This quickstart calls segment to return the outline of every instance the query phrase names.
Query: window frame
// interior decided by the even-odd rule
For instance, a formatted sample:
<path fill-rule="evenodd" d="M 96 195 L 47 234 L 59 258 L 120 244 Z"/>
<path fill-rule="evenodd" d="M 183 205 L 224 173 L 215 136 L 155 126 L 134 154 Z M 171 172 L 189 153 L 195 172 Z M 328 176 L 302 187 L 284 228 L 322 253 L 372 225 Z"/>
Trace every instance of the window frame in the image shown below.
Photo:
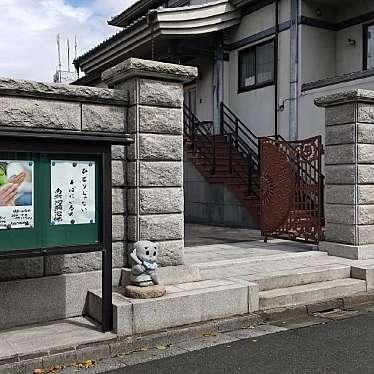
<path fill-rule="evenodd" d="M 275 78 L 277 73 L 276 68 L 277 70 L 277 62 L 276 64 L 277 59 L 275 55 L 276 51 L 275 44 L 275 37 L 267 40 L 250 46 L 242 49 L 238 51 L 238 93 L 246 92 L 265 87 L 270 86 L 275 84 Z M 257 83 L 257 48 L 273 43 L 273 57 L 274 55 L 273 64 L 273 75 L 272 80 L 265 82 L 261 83 Z M 255 63 L 254 69 L 255 71 L 255 84 L 251 86 L 245 87 L 241 87 L 241 59 L 243 54 L 251 50 L 252 48 L 254 51 L 255 59 L 254 57 Z"/>
<path fill-rule="evenodd" d="M 371 21 L 371 22 L 363 24 L 363 62 L 362 67 L 363 65 L 363 70 L 369 70 L 373 68 L 368 68 L 368 32 L 369 27 L 374 26 L 374 21 Z"/>

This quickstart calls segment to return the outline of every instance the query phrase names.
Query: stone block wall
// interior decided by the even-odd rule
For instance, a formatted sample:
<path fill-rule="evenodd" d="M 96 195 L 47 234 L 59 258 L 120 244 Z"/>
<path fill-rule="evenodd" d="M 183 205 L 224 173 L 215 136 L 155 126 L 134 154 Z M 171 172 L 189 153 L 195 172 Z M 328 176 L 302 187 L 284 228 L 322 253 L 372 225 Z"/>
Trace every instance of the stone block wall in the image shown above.
<path fill-rule="evenodd" d="M 183 263 L 184 232 L 183 191 L 183 82 L 194 79 L 197 75 L 196 68 L 135 59 L 130 59 L 103 73 L 102 78 L 106 83 L 128 94 L 129 99 L 127 127 L 126 131 L 134 137 L 135 143 L 126 149 L 127 171 L 126 177 L 127 195 L 127 228 L 128 250 L 131 251 L 133 243 L 138 240 L 148 239 L 157 242 L 159 249 L 159 261 L 162 266 L 179 265 Z"/>
<path fill-rule="evenodd" d="M 325 121 L 326 125 L 325 171 L 326 177 L 325 215 L 326 219 L 326 242 L 320 243 L 320 248 L 327 251 L 331 254 L 357 259 L 374 258 L 374 91 L 355 90 L 316 99 L 316 105 L 326 107 Z"/>
<path fill-rule="evenodd" d="M 28 81 L 5 79 L 0 79 L 0 129 L 30 129 L 43 131 L 88 133 L 87 132 L 125 134 L 127 115 L 127 93 L 108 89 L 39 83 Z M 31 258 L 8 260 L 0 260 L 0 281 L 6 281 L 23 278 L 31 278 L 68 273 L 78 273 L 101 269 L 101 252 L 80 254 L 39 258 Z M 127 264 L 125 233 L 125 221 L 126 203 L 125 184 L 126 154 L 124 146 L 113 146 L 112 155 L 113 197 L 112 201 L 113 219 L 113 268 L 121 268 Z"/>

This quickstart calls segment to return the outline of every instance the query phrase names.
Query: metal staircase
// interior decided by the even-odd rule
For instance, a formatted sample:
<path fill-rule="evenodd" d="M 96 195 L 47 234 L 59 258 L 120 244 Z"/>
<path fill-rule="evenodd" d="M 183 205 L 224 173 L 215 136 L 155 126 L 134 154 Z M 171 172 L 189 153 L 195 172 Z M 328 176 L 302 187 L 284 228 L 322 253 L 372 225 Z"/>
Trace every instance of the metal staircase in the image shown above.
<path fill-rule="evenodd" d="M 224 183 L 238 199 L 245 208 L 252 214 L 259 216 L 260 210 L 259 191 L 259 172 L 258 139 L 234 113 L 222 103 L 221 106 L 221 135 L 216 135 L 212 134 L 212 128 L 206 126 L 206 123 L 200 122 L 187 106 L 184 106 L 184 139 L 187 156 L 202 175 L 206 178 L 209 183 Z"/>
<path fill-rule="evenodd" d="M 213 126 L 207 126 L 207 122 L 200 122 L 187 106 L 184 107 L 184 139 L 187 156 L 209 183 L 224 183 L 250 213 L 261 218 L 261 228 L 264 236 L 286 237 L 290 239 L 297 239 L 302 237 L 308 241 L 318 242 L 323 236 L 323 176 L 321 172 L 321 156 L 323 149 L 320 136 L 300 141 L 288 141 L 278 135 L 259 138 L 223 103 L 221 103 L 221 126 L 219 135 L 213 134 Z M 269 160 L 269 150 L 260 157 L 261 149 L 267 145 L 271 145 L 276 151 L 275 160 Z M 294 180 L 290 185 L 282 183 L 283 173 L 288 170 L 290 172 L 289 181 Z M 273 171 L 275 165 L 279 163 L 283 159 L 283 165 L 280 170 Z M 315 154 L 314 160 L 309 160 L 310 154 Z M 269 190 L 269 177 L 273 186 Z M 263 184 L 260 189 L 260 178 Z"/>

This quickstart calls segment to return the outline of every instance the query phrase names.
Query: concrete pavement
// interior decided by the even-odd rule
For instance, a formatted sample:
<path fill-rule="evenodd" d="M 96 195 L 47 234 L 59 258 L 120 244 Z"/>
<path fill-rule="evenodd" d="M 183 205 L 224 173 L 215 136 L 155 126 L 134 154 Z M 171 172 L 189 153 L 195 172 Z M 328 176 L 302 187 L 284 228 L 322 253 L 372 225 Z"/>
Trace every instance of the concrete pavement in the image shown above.
<path fill-rule="evenodd" d="M 234 374 L 238 373 L 255 374 L 372 374 L 374 370 L 374 313 L 332 323 L 309 327 L 301 329 L 283 331 L 278 333 L 225 343 L 214 347 L 187 353 L 173 357 L 116 370 L 107 373 L 146 374 Z"/>
<path fill-rule="evenodd" d="M 268 316 L 275 319 L 267 324 L 244 324 L 240 329 L 224 332 L 206 330 L 197 337 L 172 344 L 165 340 L 152 347 L 144 346 L 135 352 L 129 352 L 110 359 L 97 362 L 96 366 L 83 372 L 87 374 L 107 373 L 116 374 L 193 374 L 234 374 L 239 373 L 270 374 L 358 374 L 373 373 L 374 361 L 372 353 L 374 344 L 374 303 L 359 306 L 354 310 L 335 309 L 325 312 L 309 314 L 293 313 L 291 318 L 287 319 L 281 314 Z M 74 367 L 64 368 L 61 374 L 76 374 Z"/>

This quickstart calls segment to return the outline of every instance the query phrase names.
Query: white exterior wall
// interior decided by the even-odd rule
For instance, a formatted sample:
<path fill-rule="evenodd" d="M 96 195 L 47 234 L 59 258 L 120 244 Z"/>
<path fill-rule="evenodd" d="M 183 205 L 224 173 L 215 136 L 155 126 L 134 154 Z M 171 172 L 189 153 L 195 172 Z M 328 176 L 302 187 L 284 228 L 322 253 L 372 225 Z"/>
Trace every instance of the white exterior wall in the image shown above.
<path fill-rule="evenodd" d="M 341 75 L 362 70 L 363 68 L 363 25 L 359 24 L 336 32 L 336 75 Z M 356 41 L 356 45 L 353 46 L 348 43 L 348 38 L 352 39 Z"/>
<path fill-rule="evenodd" d="M 320 28 L 313 27 L 306 25 L 300 25 L 300 53 L 301 59 L 300 68 L 300 82 L 303 83 L 311 82 L 335 76 L 336 72 L 335 64 L 336 60 L 336 54 L 335 31 L 327 30 Z"/>
<path fill-rule="evenodd" d="M 300 96 L 299 103 L 300 138 L 304 138 L 322 134 L 321 135 L 324 137 L 325 126 L 324 110 L 323 108 L 317 108 L 314 104 L 314 99 L 318 97 L 327 95 L 346 90 L 358 88 L 374 90 L 374 76 L 369 78 L 358 80 L 325 87 L 309 91 L 304 93 Z"/>
<path fill-rule="evenodd" d="M 260 40 L 230 52 L 230 57 L 229 64 L 225 65 L 227 77 L 225 91 L 225 102 L 236 115 L 258 136 L 274 135 L 275 130 L 275 116 L 274 109 L 275 85 L 260 88 L 245 92 L 238 93 L 238 54 L 240 50 L 245 49 L 268 40 L 272 40 L 274 36 Z M 241 22 L 238 26 L 226 33 L 225 38 L 225 42 L 229 44 L 239 41 L 247 37 L 268 29 L 275 26 L 275 5 L 272 4 L 243 17 Z M 290 59 L 289 40 L 289 31 L 284 31 L 279 34 L 279 40 L 278 93 L 280 98 L 288 99 L 289 94 L 289 63 Z M 281 135 L 288 137 L 288 110 L 283 112 L 278 112 L 279 127 L 279 131 Z M 284 0 L 280 2 L 279 13 L 279 23 L 289 20 L 290 14 L 290 4 L 289 0 Z"/>
<path fill-rule="evenodd" d="M 197 118 L 201 121 L 212 121 L 213 111 L 213 62 L 206 59 L 199 58 L 192 60 L 189 64 L 198 68 L 199 76 L 196 82 L 196 114 Z"/>

